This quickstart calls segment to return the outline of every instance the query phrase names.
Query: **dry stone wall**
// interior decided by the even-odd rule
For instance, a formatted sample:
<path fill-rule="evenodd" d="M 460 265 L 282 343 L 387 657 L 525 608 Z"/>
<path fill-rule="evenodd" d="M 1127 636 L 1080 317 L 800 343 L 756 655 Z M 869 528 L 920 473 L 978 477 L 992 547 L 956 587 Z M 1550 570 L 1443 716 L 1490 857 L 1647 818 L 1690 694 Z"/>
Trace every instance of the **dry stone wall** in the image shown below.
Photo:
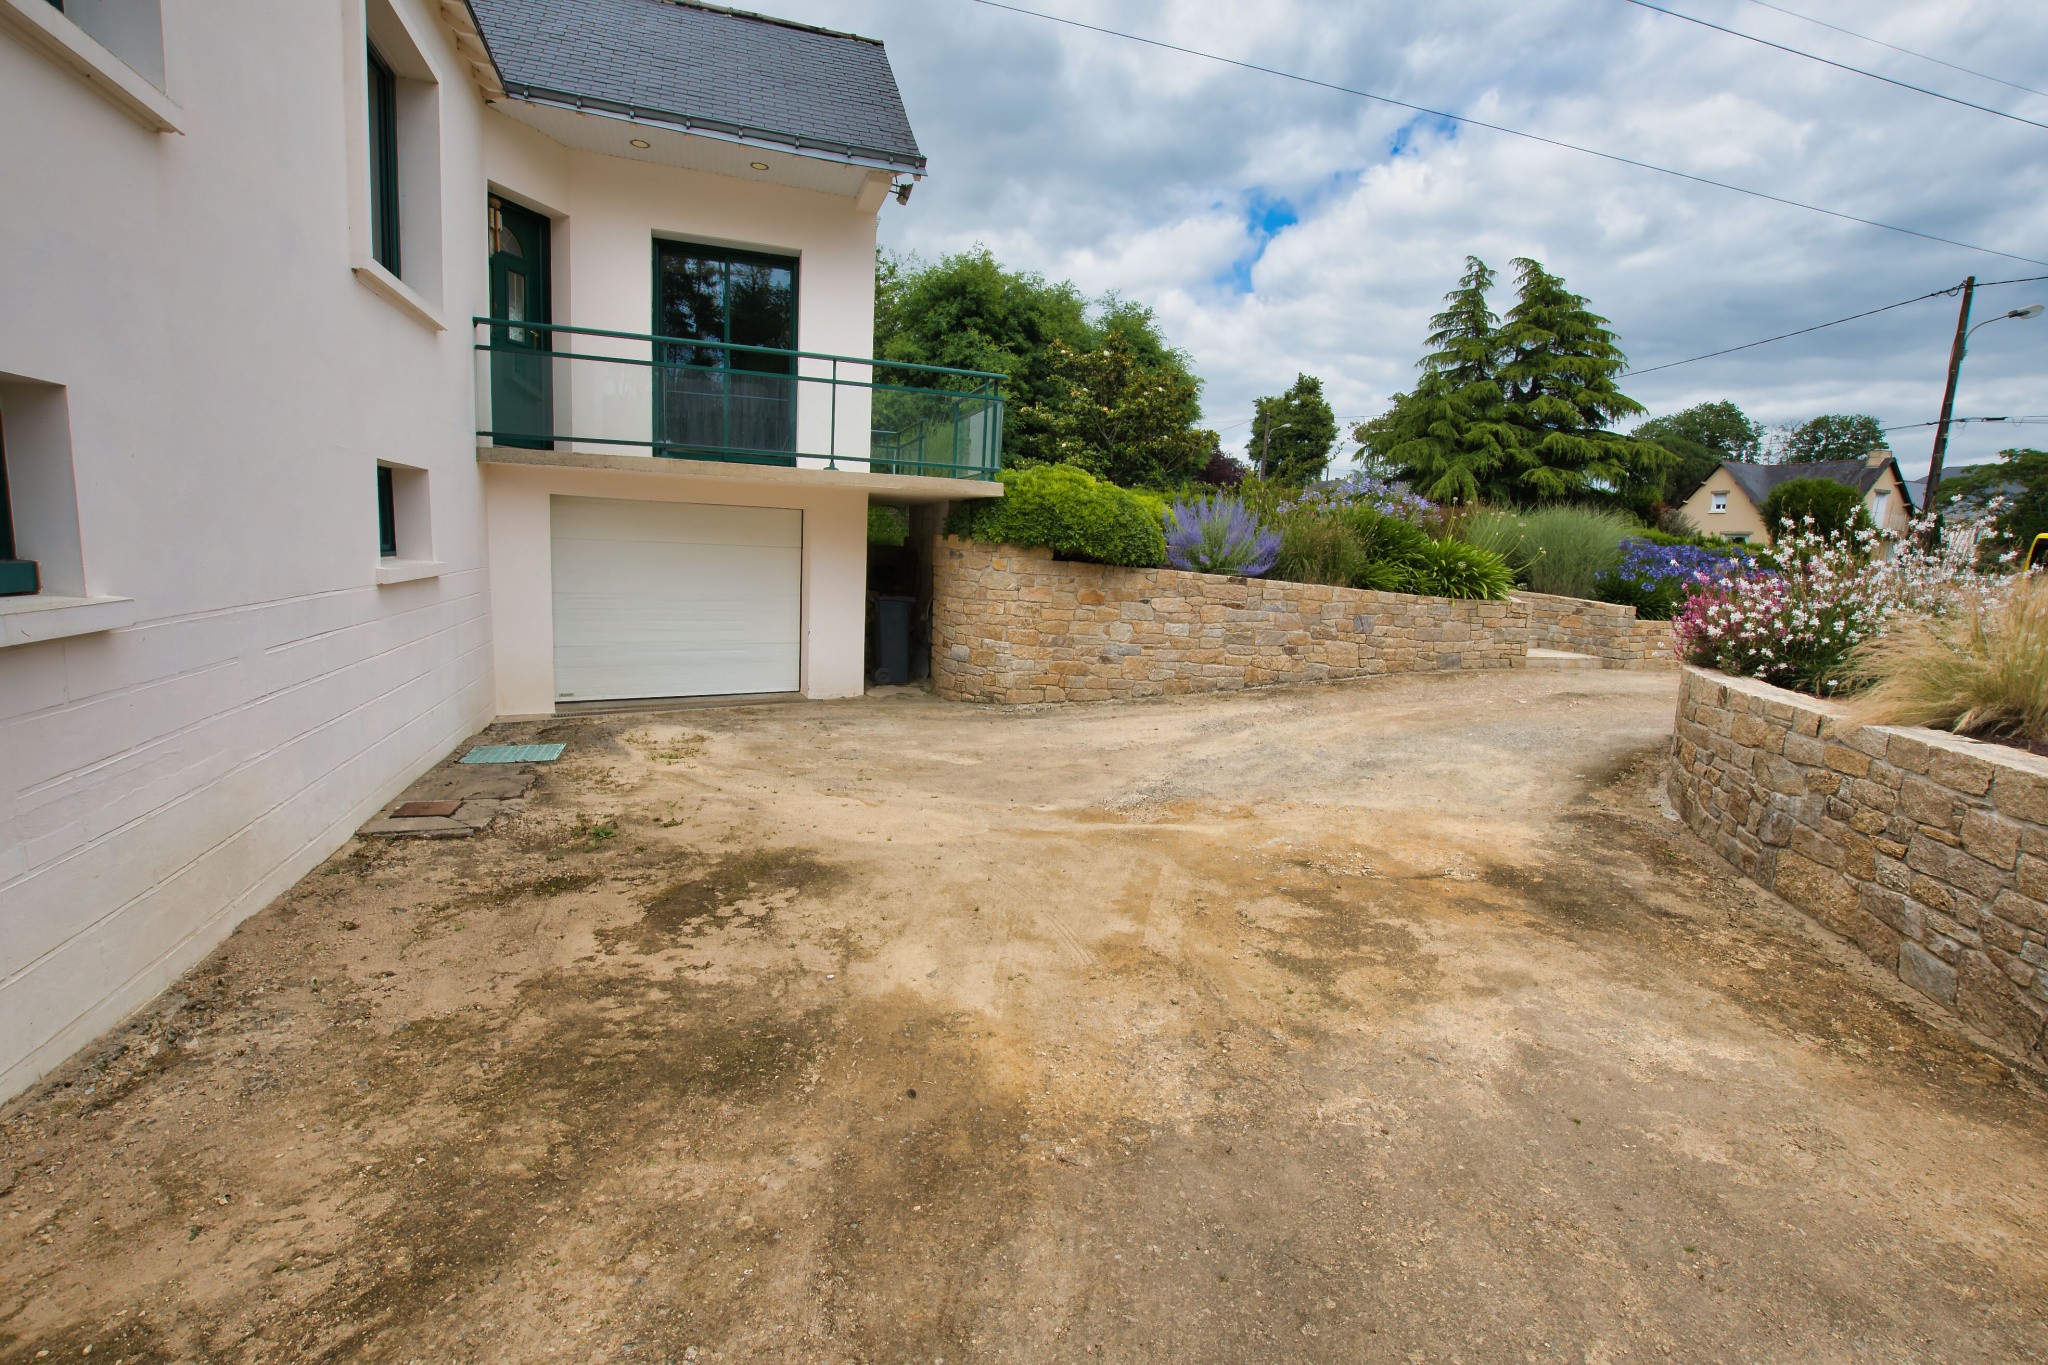
<path fill-rule="evenodd" d="M 1671 799 L 1688 826 L 1749 877 L 1847 938 L 1914 989 L 1946 1006 L 2036 1074 L 2048 1071 L 2048 760 L 2009 748 L 1920 729 L 1850 726 L 1835 705 L 1759 682 L 1687 668 L 1682 675 L 1669 786 Z"/>
<path fill-rule="evenodd" d="M 1674 639 L 1670 622 L 1638 620 L 1633 607 L 1561 596 L 1519 592 L 1510 598 L 1528 611 L 1529 647 L 1580 653 L 1600 659 L 1605 667 L 1637 668 L 1670 667 L 1675 661 Z"/>
<path fill-rule="evenodd" d="M 1055 560 L 1048 551 L 946 538 L 934 552 L 932 677 L 938 695 L 960 700 L 1014 704 L 1139 698 L 1423 671 L 1522 667 L 1532 639 L 1529 601 L 1479 602 L 1156 569 L 1130 569 Z M 1594 649 L 1564 643 L 1542 646 L 1593 654 L 1609 666 L 1658 666 L 1655 649 L 1623 643 L 1636 624 L 1630 608 L 1604 607 L 1600 627 L 1583 637 Z M 1578 640 L 1566 612 L 1547 609 L 1545 640 Z"/>

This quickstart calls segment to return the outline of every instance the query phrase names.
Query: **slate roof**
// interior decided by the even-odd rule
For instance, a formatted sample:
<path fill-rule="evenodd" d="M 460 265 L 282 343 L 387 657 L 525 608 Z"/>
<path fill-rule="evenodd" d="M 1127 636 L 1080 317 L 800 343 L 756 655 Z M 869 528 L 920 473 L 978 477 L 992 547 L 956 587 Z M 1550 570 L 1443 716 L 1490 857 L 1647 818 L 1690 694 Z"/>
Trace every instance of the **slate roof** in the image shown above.
<path fill-rule="evenodd" d="M 1765 465 L 1736 461 L 1723 461 L 1719 468 L 1730 474 L 1759 509 L 1773 491 L 1782 484 L 1802 478 L 1824 478 L 1853 487 L 1861 494 L 1867 494 L 1887 469 L 1891 469 L 1903 488 L 1907 485 L 1894 460 L 1872 467 L 1861 459 Z M 1917 509 L 1917 501 L 1908 487 L 1907 498 Z"/>
<path fill-rule="evenodd" d="M 879 41 L 688 0 L 468 0 L 510 98 L 589 106 L 612 113 L 783 146 L 804 153 L 914 173 L 925 168 L 883 45 Z"/>

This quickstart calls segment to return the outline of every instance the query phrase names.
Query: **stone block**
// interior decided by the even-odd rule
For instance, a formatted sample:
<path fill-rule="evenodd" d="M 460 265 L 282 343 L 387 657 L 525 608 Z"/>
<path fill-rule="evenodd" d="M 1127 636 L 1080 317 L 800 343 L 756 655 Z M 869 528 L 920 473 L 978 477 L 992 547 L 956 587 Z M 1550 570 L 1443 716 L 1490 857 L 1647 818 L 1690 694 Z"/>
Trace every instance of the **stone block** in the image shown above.
<path fill-rule="evenodd" d="M 1773 729 L 1780 729 L 1783 735 L 1781 752 L 1788 760 L 1812 767 L 1820 767 L 1824 765 L 1826 746 L 1819 740 L 1799 735 L 1774 726 Z"/>
<path fill-rule="evenodd" d="M 1923 777 L 1910 776 L 1903 778 L 1899 796 L 1899 809 L 1917 824 L 1948 830 L 1959 828 L 1962 808 L 1952 792 L 1940 785 Z"/>
<path fill-rule="evenodd" d="M 1889 928 L 1895 936 L 1918 939 L 1924 931 L 1920 908 L 1908 897 L 1882 887 L 1866 885 L 1858 888 L 1858 905 L 1861 910 Z M 1895 945 L 1886 949 L 1880 960 L 1890 960 L 1889 955 L 1895 951 Z"/>
<path fill-rule="evenodd" d="M 1962 845 L 1966 851 L 1990 864 L 2007 869 L 2013 868 L 2019 853 L 2020 826 L 2010 819 L 1983 811 L 1971 810 L 1964 813 L 1961 829 Z"/>
<path fill-rule="evenodd" d="M 1958 973 L 1954 967 L 1942 961 L 1917 943 L 1907 940 L 1900 943 L 1897 961 L 1897 971 L 1901 981 L 1924 995 L 1946 1005 L 1955 1005 Z"/>
<path fill-rule="evenodd" d="M 1996 776 L 1991 794 L 1994 805 L 2003 814 L 2013 819 L 2039 825 L 2048 825 L 2048 776 L 2002 768 Z"/>
<path fill-rule="evenodd" d="M 1989 791 L 1995 771 L 1987 757 L 1936 747 L 1927 773 L 1930 779 L 1956 792 L 1969 796 L 1983 796 Z"/>
<path fill-rule="evenodd" d="M 2007 889 L 1994 898 L 1989 907 L 1990 914 L 2011 924 L 2024 933 L 2048 940 L 2048 905 L 2038 898 Z"/>
<path fill-rule="evenodd" d="M 2043 1019 L 2027 1006 L 2015 983 L 1983 951 L 1964 952 L 1956 965 L 1954 1002 L 1959 1016 L 2003 1046 L 2025 1055 L 2042 1040 Z"/>

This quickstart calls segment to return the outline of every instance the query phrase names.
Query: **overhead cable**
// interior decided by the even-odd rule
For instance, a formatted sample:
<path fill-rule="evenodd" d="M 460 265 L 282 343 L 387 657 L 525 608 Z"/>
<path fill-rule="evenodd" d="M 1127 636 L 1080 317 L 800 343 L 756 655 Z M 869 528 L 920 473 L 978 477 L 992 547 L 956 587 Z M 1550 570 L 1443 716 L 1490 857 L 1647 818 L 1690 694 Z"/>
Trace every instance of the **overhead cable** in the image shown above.
<path fill-rule="evenodd" d="M 1037 10 L 999 0 L 973 0 L 983 6 L 1202 59 L 1359 98 L 1565 150 L 1857 224 L 2006 259 L 2048 266 L 2048 259 L 2029 257 L 1824 207 L 1531 132 L 1428 107 L 1381 94 L 1158 39 Z"/>
<path fill-rule="evenodd" d="M 1875 38 L 1765 0 L 1749 0 L 1755 5 L 1908 56 L 1939 65 L 1958 72 L 2037 96 L 2048 97 L 2048 92 L 2005 79 L 1997 76 Z"/>
<path fill-rule="evenodd" d="M 1912 92 L 2048 131 L 2048 124 L 1850 65 L 1652 3 L 1648 0 L 1623 0 L 1630 4 L 1785 53 Z"/>
<path fill-rule="evenodd" d="M 1625 372 L 1630 375 L 1644 375 L 1718 357 L 1807 334 L 1889 311 L 1940 296 L 1955 296 L 1963 287 L 1960 284 L 1855 314 L 1785 333 L 1677 361 Z"/>

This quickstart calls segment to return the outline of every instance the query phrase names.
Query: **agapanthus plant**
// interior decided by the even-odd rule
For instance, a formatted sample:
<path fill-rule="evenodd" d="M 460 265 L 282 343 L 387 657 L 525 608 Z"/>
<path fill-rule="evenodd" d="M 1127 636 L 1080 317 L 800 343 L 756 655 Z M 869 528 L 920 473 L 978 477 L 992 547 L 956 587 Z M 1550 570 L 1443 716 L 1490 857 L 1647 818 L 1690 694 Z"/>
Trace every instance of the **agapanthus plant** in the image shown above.
<path fill-rule="evenodd" d="M 1596 591 L 1603 600 L 1632 605 L 1641 619 L 1672 619 L 1688 596 L 1702 586 L 1750 571 L 1754 561 L 1746 551 L 1683 544 L 1669 546 L 1635 536 L 1620 541 L 1620 559 L 1615 568 L 1600 573 Z"/>
<path fill-rule="evenodd" d="M 1240 500 L 1228 494 L 1220 493 L 1175 503 L 1166 514 L 1164 526 L 1168 561 L 1174 568 L 1208 573 L 1255 576 L 1268 572 L 1276 562 L 1281 543 L 1279 532 L 1263 528 L 1256 517 Z"/>
<path fill-rule="evenodd" d="M 1321 511 L 1363 505 L 1383 514 L 1415 521 L 1439 512 L 1436 504 L 1390 481 L 1359 471 L 1340 478 L 1310 485 L 1294 497 L 1283 502 L 1274 510 L 1280 514 L 1303 509 Z"/>

